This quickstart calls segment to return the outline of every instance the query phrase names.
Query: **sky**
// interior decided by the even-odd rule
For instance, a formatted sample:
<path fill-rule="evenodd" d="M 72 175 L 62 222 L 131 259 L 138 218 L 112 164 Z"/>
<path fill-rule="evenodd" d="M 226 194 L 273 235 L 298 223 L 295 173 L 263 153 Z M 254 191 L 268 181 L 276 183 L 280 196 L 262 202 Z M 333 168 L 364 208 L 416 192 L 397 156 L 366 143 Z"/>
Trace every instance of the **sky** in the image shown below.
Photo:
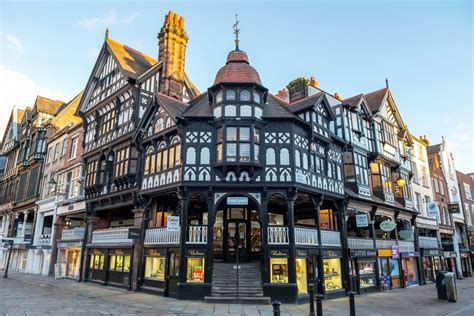
<path fill-rule="evenodd" d="M 227 54 L 234 47 L 232 27 L 237 12 L 240 20 L 240 48 L 248 53 L 250 62 L 258 71 L 265 86 L 274 94 L 295 78 L 315 76 L 323 89 L 331 93 L 338 92 L 343 98 L 384 88 L 386 78 L 401 114 L 411 133 L 418 136 L 426 134 L 432 144 L 440 143 L 443 135 L 454 153 L 456 169 L 465 172 L 474 172 L 473 39 L 473 3 L 467 0 L 436 1 L 432 0 L 286 1 L 66 1 L 0 1 L 0 136 L 2 136 L 12 107 L 22 108 L 33 105 L 36 95 L 68 101 L 85 87 L 103 42 L 106 27 L 110 29 L 110 37 L 153 57 L 158 55 L 157 36 L 167 12 L 171 10 L 185 17 L 185 26 L 189 39 L 186 55 L 186 71 L 200 90 L 205 91 L 213 82 L 217 70 L 224 65 Z"/>

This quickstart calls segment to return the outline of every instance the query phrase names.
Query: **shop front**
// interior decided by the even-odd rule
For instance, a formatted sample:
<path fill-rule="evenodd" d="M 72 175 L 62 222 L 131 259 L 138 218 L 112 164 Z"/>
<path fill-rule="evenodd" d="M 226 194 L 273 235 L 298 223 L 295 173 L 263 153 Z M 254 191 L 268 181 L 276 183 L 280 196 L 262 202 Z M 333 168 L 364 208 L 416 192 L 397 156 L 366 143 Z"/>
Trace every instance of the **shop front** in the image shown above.
<path fill-rule="evenodd" d="M 470 255 L 469 251 L 465 250 L 466 251 L 460 251 L 460 257 L 462 273 L 463 277 L 467 277 L 472 276 L 472 273 L 470 261 Z"/>
<path fill-rule="evenodd" d="M 144 273 L 141 284 L 141 289 L 155 291 L 163 295 L 175 297 L 177 292 L 177 286 L 179 274 L 180 258 L 180 253 L 178 248 L 171 249 L 161 248 L 145 248 L 144 253 Z"/>
<path fill-rule="evenodd" d="M 104 284 L 108 284 L 130 288 L 131 286 L 131 260 L 132 248 L 91 248 L 89 251 L 88 280 Z"/>
<path fill-rule="evenodd" d="M 417 259 L 421 254 L 418 252 L 401 252 L 401 257 L 403 276 L 403 283 L 404 287 L 414 286 L 419 284 L 418 278 Z"/>
<path fill-rule="evenodd" d="M 443 253 L 441 249 L 421 249 L 421 256 L 424 281 L 426 283 L 431 283 L 435 282 L 436 278 L 436 272 L 442 270 L 442 265 L 441 265 Z"/>
<path fill-rule="evenodd" d="M 57 264 L 63 264 L 64 273 L 64 277 L 77 280 L 79 279 L 81 259 L 82 253 L 82 241 L 70 241 L 72 242 L 58 241 L 58 247 L 59 253 L 58 255 Z"/>
<path fill-rule="evenodd" d="M 377 290 L 377 275 L 376 273 L 377 251 L 373 249 L 350 249 L 349 252 L 350 256 L 349 267 L 349 271 L 351 279 L 352 284 L 351 285 L 353 290 L 360 294 L 365 293 L 372 291 Z"/>
<path fill-rule="evenodd" d="M 212 270 L 208 269 L 213 263 L 210 263 L 207 248 L 201 247 L 194 248 L 189 248 L 185 249 L 184 257 L 181 261 L 184 267 L 180 267 L 180 262 L 174 269 L 177 283 L 175 292 L 174 284 L 170 284 L 169 295 L 172 296 L 176 296 L 180 299 L 201 299 L 211 294 L 211 287 L 210 278 L 212 274 Z M 175 259 L 179 261 L 179 253 L 176 253 Z M 183 276 L 179 275 L 181 269 Z"/>
<path fill-rule="evenodd" d="M 446 270 L 455 273 L 457 273 L 457 269 L 455 260 L 456 256 L 456 252 L 452 251 L 444 251 L 443 254 L 444 265 Z"/>
<path fill-rule="evenodd" d="M 381 289 L 388 289 L 397 288 L 401 287 L 400 272 L 400 266 L 399 262 L 398 255 L 393 256 L 392 249 L 378 249 L 377 253 L 378 259 L 378 265 L 379 269 L 378 274 Z"/>
<path fill-rule="evenodd" d="M 106 260 L 107 249 L 103 248 L 93 248 L 89 250 L 89 258 L 88 275 L 87 279 L 90 281 L 97 282 L 104 284 L 106 283 L 105 258 Z"/>
<path fill-rule="evenodd" d="M 323 252 L 323 268 L 322 275 L 323 273 L 325 296 L 330 297 L 339 296 L 345 294 L 345 290 L 343 286 L 342 259 L 342 249 L 324 249 Z"/>

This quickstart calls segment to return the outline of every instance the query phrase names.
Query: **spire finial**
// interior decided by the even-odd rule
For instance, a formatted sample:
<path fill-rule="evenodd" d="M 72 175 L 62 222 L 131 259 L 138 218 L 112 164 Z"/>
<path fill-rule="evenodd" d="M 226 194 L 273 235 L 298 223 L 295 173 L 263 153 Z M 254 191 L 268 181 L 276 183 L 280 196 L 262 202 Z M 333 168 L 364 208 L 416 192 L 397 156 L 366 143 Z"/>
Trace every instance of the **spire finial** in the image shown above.
<path fill-rule="evenodd" d="M 105 39 L 108 39 L 109 35 L 109 30 L 110 29 L 106 28 L 105 35 Z"/>
<path fill-rule="evenodd" d="M 386 87 L 388 90 L 389 86 L 388 78 L 385 79 Z"/>
<path fill-rule="evenodd" d="M 236 49 L 234 50 L 239 50 L 239 36 L 240 30 L 238 26 L 240 21 L 238 19 L 238 14 L 235 14 L 235 22 L 233 26 L 235 37 L 235 41 Z"/>

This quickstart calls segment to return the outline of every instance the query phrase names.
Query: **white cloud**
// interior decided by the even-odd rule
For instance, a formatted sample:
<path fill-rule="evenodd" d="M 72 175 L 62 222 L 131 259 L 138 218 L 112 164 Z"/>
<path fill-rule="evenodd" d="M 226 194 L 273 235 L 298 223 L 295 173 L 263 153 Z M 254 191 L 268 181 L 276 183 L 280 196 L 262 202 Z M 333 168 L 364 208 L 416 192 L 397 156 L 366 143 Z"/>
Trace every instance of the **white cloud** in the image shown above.
<path fill-rule="evenodd" d="M 20 39 L 10 34 L 7 34 L 6 37 L 10 47 L 11 47 L 21 54 L 23 53 L 23 48 Z"/>
<path fill-rule="evenodd" d="M 88 29 L 92 29 L 98 27 L 106 27 L 114 25 L 123 24 L 129 24 L 133 22 L 136 18 L 140 16 L 141 12 L 132 12 L 126 16 L 122 16 L 114 9 L 110 9 L 105 16 L 101 17 L 95 17 L 82 19 L 77 22 L 81 26 Z"/>
<path fill-rule="evenodd" d="M 443 121 L 443 129 L 445 131 L 445 138 L 454 157 L 456 169 L 465 173 L 474 172 L 474 144 L 473 129 L 472 125 L 457 121 L 451 118 L 445 118 Z"/>
<path fill-rule="evenodd" d="M 70 97 L 63 91 L 59 89 L 50 89 L 40 86 L 36 83 L 27 75 L 10 69 L 4 65 L 0 64 L 0 78 L 8 78 L 7 80 L 3 80 L 0 86 L 0 102 L 3 112 L 0 116 L 0 140 L 2 137 L 7 125 L 11 109 L 15 106 L 17 108 L 23 109 L 27 106 L 33 106 L 36 96 L 38 95 L 57 100 L 69 101 Z"/>

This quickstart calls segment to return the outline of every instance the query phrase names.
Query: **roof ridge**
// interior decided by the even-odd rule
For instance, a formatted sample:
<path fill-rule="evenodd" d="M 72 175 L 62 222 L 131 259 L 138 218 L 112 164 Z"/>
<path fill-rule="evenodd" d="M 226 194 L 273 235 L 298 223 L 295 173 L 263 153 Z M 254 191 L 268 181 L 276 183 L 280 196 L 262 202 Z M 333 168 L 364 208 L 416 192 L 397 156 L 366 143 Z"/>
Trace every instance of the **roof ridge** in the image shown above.
<path fill-rule="evenodd" d="M 155 60 L 155 62 L 159 61 L 153 57 L 152 57 L 149 55 L 131 47 L 116 40 L 112 39 L 109 36 L 108 38 L 107 36 L 106 41 L 111 41 L 121 45 L 124 47 L 125 47 L 138 54 L 140 54 L 149 58 Z"/>
<path fill-rule="evenodd" d="M 188 103 L 186 103 L 182 101 L 165 94 L 161 92 L 158 91 L 154 93 L 158 94 L 156 95 L 162 96 L 169 99 L 170 100 L 175 101 L 182 104 L 186 106 L 188 106 Z"/>
<path fill-rule="evenodd" d="M 287 104 L 290 106 L 293 106 L 298 104 L 304 101 L 306 101 L 317 96 L 321 94 L 326 94 L 326 92 L 322 91 L 319 92 L 314 94 L 313 94 L 301 99 L 299 99 L 293 102 Z"/>

